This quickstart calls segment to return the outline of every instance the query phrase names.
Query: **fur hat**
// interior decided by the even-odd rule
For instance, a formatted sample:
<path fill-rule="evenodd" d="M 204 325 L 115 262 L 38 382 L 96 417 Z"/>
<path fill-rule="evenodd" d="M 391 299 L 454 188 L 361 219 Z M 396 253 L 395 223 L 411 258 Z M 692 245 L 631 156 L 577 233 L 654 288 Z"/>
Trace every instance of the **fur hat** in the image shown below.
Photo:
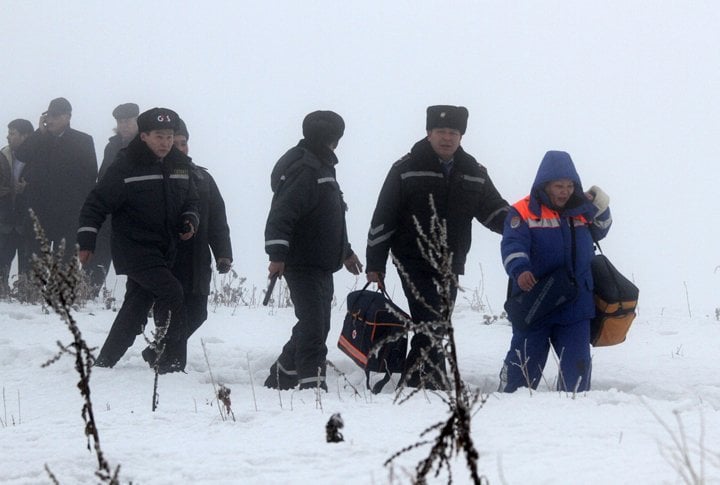
<path fill-rule="evenodd" d="M 436 128 L 448 128 L 458 130 L 464 136 L 467 127 L 468 111 L 465 107 L 460 106 L 440 105 L 436 105 L 427 107 L 427 113 L 426 130 L 429 131 Z"/>
<path fill-rule="evenodd" d="M 139 114 L 139 106 L 134 103 L 125 103 L 119 105 L 113 110 L 112 115 L 116 120 L 125 119 L 136 118 Z"/>
<path fill-rule="evenodd" d="M 327 144 L 331 144 L 337 142 L 344 135 L 345 123 L 341 116 L 332 111 L 315 111 L 308 114 L 304 119 L 302 125 L 303 135 L 305 139 L 312 143 Z"/>
<path fill-rule="evenodd" d="M 137 123 L 139 132 L 149 132 L 155 130 L 171 129 L 175 132 L 178 128 L 180 118 L 177 113 L 172 110 L 165 108 L 160 108 L 156 107 L 146 111 L 139 115 L 137 119 Z"/>
<path fill-rule="evenodd" d="M 53 99 L 50 103 L 47 110 L 47 114 L 54 115 L 67 114 L 71 114 L 72 110 L 71 105 L 67 99 L 62 97 Z"/>

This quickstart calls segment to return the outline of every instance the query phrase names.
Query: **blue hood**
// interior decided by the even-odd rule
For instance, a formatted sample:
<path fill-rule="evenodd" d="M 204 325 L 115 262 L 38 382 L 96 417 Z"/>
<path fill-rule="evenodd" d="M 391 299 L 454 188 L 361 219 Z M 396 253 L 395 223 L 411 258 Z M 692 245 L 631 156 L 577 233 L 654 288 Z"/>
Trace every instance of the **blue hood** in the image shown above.
<path fill-rule="evenodd" d="M 574 182 L 574 192 L 565 208 L 564 213 L 570 215 L 582 212 L 582 207 L 586 201 L 581 181 L 570 155 L 566 152 L 560 151 L 548 151 L 541 162 L 531 191 L 530 210 L 537 215 L 540 215 L 540 204 L 551 207 L 549 199 L 544 190 L 545 185 L 549 182 L 561 179 L 568 179 Z"/>

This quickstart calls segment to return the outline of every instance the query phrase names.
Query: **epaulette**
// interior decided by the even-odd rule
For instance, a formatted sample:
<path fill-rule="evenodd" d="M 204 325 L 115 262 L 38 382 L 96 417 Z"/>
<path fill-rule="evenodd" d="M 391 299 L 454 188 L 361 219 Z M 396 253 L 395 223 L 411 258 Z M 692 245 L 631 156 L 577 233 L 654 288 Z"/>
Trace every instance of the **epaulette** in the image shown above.
<path fill-rule="evenodd" d="M 411 158 L 411 153 L 407 153 L 407 154 L 402 157 L 402 158 L 395 162 L 394 161 L 393 167 L 398 167 Z"/>

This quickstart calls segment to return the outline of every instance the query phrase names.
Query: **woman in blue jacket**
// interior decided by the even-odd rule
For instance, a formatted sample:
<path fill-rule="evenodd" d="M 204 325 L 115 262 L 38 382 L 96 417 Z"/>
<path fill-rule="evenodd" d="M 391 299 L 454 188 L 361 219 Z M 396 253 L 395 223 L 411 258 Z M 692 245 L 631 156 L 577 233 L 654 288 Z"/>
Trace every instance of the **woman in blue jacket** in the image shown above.
<path fill-rule="evenodd" d="M 565 267 L 577 286 L 577 296 L 569 302 L 529 325 L 513 322 L 513 335 L 500 377 L 500 391 L 513 392 L 520 387 L 536 388 L 541 378 L 551 344 L 560 361 L 560 373 L 557 386 L 559 390 L 576 391 L 589 391 L 591 372 L 590 343 L 590 321 L 594 316 L 593 285 L 590 263 L 594 253 L 593 236 L 597 241 L 606 235 L 612 222 L 608 196 L 595 185 L 585 194 L 579 176 L 568 152 L 548 151 L 542 160 L 529 195 L 512 206 L 505 222 L 501 249 L 504 266 L 512 281 L 512 295 L 530 291 L 536 283 L 559 268 Z"/>

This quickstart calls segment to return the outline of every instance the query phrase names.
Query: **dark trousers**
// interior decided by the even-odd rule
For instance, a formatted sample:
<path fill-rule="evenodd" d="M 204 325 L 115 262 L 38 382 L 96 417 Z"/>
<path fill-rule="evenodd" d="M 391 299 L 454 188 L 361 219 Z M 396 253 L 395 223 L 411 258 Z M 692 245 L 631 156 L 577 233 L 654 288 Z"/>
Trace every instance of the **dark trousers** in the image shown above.
<path fill-rule="evenodd" d="M 187 331 L 186 324 L 187 318 L 184 306 L 184 298 L 182 285 L 167 267 L 156 267 L 130 274 L 127 278 L 125 299 L 115 319 L 98 358 L 108 366 L 113 366 L 124 354 L 144 328 L 149 309 L 155 304 L 154 314 L 156 326 L 165 326 L 169 323 L 165 341 L 166 346 L 162 361 L 178 361 L 185 368 Z"/>
<path fill-rule="evenodd" d="M 97 296 L 103 286 L 111 265 L 111 229 L 108 221 L 101 227 L 96 239 L 96 245 L 92 260 L 84 269 L 88 274 L 93 291 L 94 296 Z"/>
<path fill-rule="evenodd" d="M 23 237 L 17 232 L 12 229 L 9 233 L 0 233 L 0 291 L 9 292 L 9 277 L 11 265 L 16 253 L 18 254 L 18 274 L 23 274 L 28 272 L 30 267 L 23 242 Z"/>
<path fill-rule="evenodd" d="M 309 268 L 287 268 L 284 275 L 289 288 L 297 319 L 290 338 L 284 346 L 275 366 L 275 372 L 282 373 L 291 380 L 302 387 L 317 387 L 318 378 L 323 386 L 325 379 L 327 350 L 326 339 L 330 329 L 331 309 L 333 294 L 333 272 Z"/>
<path fill-rule="evenodd" d="M 430 380 L 425 382 L 425 387 L 431 388 L 433 380 L 439 385 L 444 382 L 446 372 L 445 357 L 441 342 L 445 335 L 441 329 L 432 332 L 415 333 L 411 341 L 411 347 L 406 360 L 403 380 L 406 385 L 416 388 L 425 377 L 430 376 Z M 430 272 L 405 268 L 414 286 L 419 294 L 429 306 L 439 312 L 441 311 L 441 298 L 433 281 L 433 277 L 438 278 L 435 274 Z M 401 276 L 403 289 L 408 302 L 409 309 L 415 328 L 423 322 L 433 322 L 440 321 L 440 317 L 414 296 L 409 283 Z M 427 350 L 430 365 L 418 363 L 423 350 Z M 453 304 L 457 294 L 457 288 L 451 288 L 451 296 Z M 417 367 L 414 371 L 410 372 L 413 367 Z"/>

